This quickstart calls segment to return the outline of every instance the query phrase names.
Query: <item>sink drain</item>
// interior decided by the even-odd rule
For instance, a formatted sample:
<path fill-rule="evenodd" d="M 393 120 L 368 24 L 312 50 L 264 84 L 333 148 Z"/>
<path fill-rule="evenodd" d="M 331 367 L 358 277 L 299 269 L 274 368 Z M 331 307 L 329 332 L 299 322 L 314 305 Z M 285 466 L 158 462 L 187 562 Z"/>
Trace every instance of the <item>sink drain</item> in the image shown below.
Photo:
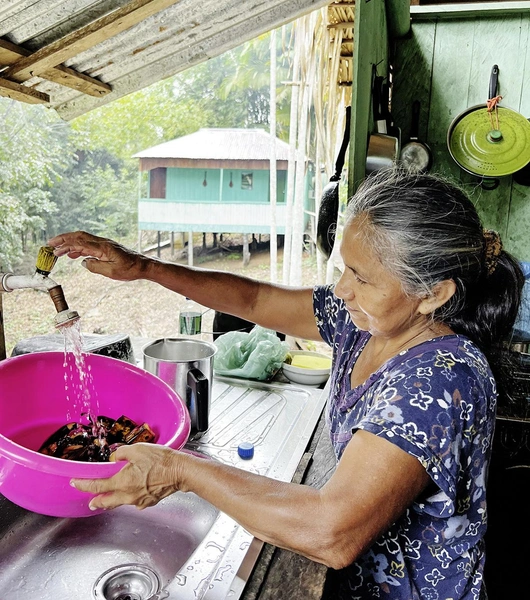
<path fill-rule="evenodd" d="M 93 592 L 93 597 L 98 600 L 156 600 L 158 594 L 161 586 L 160 579 L 156 572 L 146 565 L 136 564 L 124 564 L 110 569 L 102 574 L 98 579 L 94 585 Z"/>

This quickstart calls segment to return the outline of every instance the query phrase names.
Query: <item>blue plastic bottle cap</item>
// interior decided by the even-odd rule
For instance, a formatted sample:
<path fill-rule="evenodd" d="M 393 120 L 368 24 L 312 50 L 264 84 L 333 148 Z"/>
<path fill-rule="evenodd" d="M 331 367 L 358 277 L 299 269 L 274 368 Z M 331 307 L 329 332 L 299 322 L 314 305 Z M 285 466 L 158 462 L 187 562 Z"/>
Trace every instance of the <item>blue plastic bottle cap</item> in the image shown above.
<path fill-rule="evenodd" d="M 243 442 L 239 444 L 238 449 L 238 455 L 243 459 L 250 459 L 253 457 L 254 453 L 254 446 L 252 443 L 248 442 Z"/>

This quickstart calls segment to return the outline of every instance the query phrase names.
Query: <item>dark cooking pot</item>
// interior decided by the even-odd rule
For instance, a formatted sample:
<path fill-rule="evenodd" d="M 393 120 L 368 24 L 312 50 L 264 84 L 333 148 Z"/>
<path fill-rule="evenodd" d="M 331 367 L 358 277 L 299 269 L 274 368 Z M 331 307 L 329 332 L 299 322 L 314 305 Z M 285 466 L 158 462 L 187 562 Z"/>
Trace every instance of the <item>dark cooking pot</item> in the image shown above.
<path fill-rule="evenodd" d="M 494 179 L 515 173 L 530 163 L 530 122 L 522 115 L 514 110 L 496 105 L 501 98 L 497 93 L 499 68 L 495 64 L 491 74 L 489 90 L 489 100 L 496 99 L 493 109 L 489 109 L 487 104 L 476 105 L 467 109 L 456 117 L 450 125 L 447 136 L 447 143 L 450 154 L 455 161 L 464 171 L 483 178 Z"/>

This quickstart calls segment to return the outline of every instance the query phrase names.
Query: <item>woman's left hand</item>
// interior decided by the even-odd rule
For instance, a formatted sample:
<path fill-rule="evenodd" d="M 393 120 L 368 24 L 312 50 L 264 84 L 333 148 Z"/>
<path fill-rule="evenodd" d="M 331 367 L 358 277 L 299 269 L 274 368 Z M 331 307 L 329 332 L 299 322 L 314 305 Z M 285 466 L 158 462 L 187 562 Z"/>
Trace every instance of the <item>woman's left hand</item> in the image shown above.
<path fill-rule="evenodd" d="M 71 479 L 71 485 L 81 491 L 96 494 L 89 505 L 92 510 L 101 509 L 111 509 L 124 504 L 131 504 L 140 509 L 155 505 L 163 498 L 170 495 L 178 490 L 179 453 L 167 447 L 159 445 L 146 443 L 140 443 L 129 446 L 119 447 L 111 457 L 112 461 L 125 461 L 129 462 L 120 471 L 111 478 L 90 480 L 86 479 Z"/>

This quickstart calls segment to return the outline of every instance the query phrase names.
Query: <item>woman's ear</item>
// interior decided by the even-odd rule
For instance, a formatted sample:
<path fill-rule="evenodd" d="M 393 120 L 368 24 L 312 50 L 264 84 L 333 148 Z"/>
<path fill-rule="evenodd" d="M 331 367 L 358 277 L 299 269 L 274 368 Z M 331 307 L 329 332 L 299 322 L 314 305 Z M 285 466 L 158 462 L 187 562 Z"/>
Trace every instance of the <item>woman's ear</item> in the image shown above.
<path fill-rule="evenodd" d="M 438 308 L 445 304 L 456 292 L 456 283 L 452 280 L 443 280 L 435 285 L 430 296 L 422 300 L 418 307 L 418 311 L 422 314 L 428 315 L 434 312 Z"/>

